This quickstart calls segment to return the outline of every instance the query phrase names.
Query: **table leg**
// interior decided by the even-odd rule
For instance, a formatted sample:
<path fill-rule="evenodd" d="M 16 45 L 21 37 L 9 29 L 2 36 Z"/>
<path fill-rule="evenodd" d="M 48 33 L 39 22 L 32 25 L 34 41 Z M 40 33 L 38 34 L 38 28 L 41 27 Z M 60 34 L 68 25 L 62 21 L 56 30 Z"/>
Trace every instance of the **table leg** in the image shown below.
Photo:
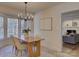
<path fill-rule="evenodd" d="M 32 45 L 32 43 L 28 43 L 27 46 L 28 52 L 28 56 L 33 56 Z"/>
<path fill-rule="evenodd" d="M 38 42 L 34 42 L 35 44 L 34 46 L 32 41 L 32 43 L 28 43 L 27 46 L 28 52 L 28 56 L 35 57 L 40 56 L 40 41 L 36 41 Z M 33 52 L 33 49 L 31 48 L 34 48 L 32 47 L 36 48 Z"/>
<path fill-rule="evenodd" d="M 33 56 L 37 56 L 35 57 L 40 56 L 40 41 L 38 41 L 37 40 L 36 44 L 35 48 L 36 46 L 35 55 Z"/>

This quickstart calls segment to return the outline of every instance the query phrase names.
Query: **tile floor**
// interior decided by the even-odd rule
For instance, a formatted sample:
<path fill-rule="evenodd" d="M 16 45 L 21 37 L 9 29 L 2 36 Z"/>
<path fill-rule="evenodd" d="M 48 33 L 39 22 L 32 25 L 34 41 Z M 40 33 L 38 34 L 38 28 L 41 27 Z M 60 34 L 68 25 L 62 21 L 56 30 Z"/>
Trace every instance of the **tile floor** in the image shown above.
<path fill-rule="evenodd" d="M 0 49 L 0 57 L 24 57 L 28 57 L 27 52 L 22 54 L 24 55 L 23 56 L 19 56 L 21 55 L 17 56 L 15 54 L 15 53 L 14 49 L 12 53 L 12 40 L 10 39 L 11 40 L 8 39 L 6 40 L 4 40 L 0 41 L 0 47 L 3 46 L 5 47 L 1 48 Z M 60 52 L 50 50 L 44 47 L 41 47 L 41 53 L 39 57 L 71 57 L 76 55 L 69 54 L 71 53 L 70 51 L 72 50 L 65 48 L 64 51 Z M 75 54 L 75 52 L 73 50 L 74 53 L 72 54 Z M 68 53 L 66 52 L 70 52 Z M 5 44 L 4 45 L 4 43 L 5 43 Z M 78 50 L 77 49 L 77 51 L 78 51 Z"/>
<path fill-rule="evenodd" d="M 12 53 L 12 49 L 13 45 L 12 47 L 13 41 L 13 39 L 12 41 L 10 37 L 9 39 L 3 40 L 0 41 L 0 57 L 16 57 L 15 52 L 15 51 L 14 49 Z M 40 57 L 54 57 L 55 55 L 48 53 L 45 49 L 41 48 L 41 53 Z M 22 54 L 24 55 L 21 57 L 28 57 L 27 52 Z M 3 44 L 4 43 L 6 44 Z M 3 46 L 4 46 L 4 47 L 3 48 Z"/>
<path fill-rule="evenodd" d="M 12 53 L 12 46 L 10 45 L 11 46 L 6 46 L 0 49 L 0 57 L 28 57 L 27 53 L 23 53 L 23 56 L 17 55 L 19 56 L 16 56 L 14 50 Z M 53 55 L 48 53 L 42 49 L 41 54 L 40 58 L 41 57 L 56 57 Z"/>

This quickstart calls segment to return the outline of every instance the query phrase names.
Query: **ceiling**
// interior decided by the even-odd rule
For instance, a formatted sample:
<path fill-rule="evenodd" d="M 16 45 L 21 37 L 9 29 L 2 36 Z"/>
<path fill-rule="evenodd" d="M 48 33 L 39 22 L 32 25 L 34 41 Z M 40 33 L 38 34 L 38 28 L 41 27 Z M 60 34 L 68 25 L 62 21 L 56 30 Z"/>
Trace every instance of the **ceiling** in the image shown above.
<path fill-rule="evenodd" d="M 50 6 L 54 6 L 60 4 L 60 2 L 28 2 L 27 7 L 28 12 L 33 13 L 35 13 L 46 9 L 52 7 Z M 24 2 L 0 2 L 0 6 L 2 6 L 15 9 L 16 10 L 21 12 L 24 11 L 25 6 Z"/>

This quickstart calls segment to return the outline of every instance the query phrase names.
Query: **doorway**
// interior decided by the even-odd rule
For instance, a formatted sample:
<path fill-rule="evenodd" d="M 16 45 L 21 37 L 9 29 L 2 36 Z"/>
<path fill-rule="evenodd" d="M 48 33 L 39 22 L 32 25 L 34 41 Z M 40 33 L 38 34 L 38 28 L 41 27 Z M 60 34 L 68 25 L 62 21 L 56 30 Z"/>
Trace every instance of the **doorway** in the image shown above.
<path fill-rule="evenodd" d="M 62 13 L 61 19 L 61 23 L 62 25 L 61 24 L 62 28 L 62 33 L 63 47 L 63 52 L 74 56 L 79 56 L 79 10 L 75 10 L 77 11 L 72 11 L 64 13 Z"/>

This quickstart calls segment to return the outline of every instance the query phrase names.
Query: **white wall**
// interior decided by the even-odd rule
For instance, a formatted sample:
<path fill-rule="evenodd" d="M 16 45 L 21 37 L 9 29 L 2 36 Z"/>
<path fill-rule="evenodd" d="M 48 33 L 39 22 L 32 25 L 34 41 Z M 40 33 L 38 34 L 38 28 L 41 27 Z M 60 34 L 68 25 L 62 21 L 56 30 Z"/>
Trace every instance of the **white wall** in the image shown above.
<path fill-rule="evenodd" d="M 79 3 L 63 3 L 54 7 L 52 7 L 46 10 L 42 11 L 38 13 L 36 13 L 35 21 L 36 19 L 35 23 L 34 27 L 35 25 L 34 29 L 36 34 L 38 30 L 38 33 L 40 33 L 42 37 L 43 36 L 45 39 L 42 44 L 44 46 L 50 49 L 60 51 L 62 50 L 62 43 L 61 30 L 61 14 L 64 12 L 72 11 L 73 10 L 79 10 Z M 52 21 L 53 25 L 52 23 L 53 29 L 52 31 L 39 31 L 39 19 L 45 17 L 49 17 L 52 16 L 53 18 L 53 23 Z M 37 20 L 38 20 L 38 21 L 37 22 Z M 38 29 L 37 30 L 37 28 L 38 28 Z"/>
<path fill-rule="evenodd" d="M 62 28 L 62 35 L 66 35 L 68 29 L 69 30 L 76 30 L 76 33 L 79 34 L 79 19 L 75 19 L 73 20 L 67 20 L 63 21 L 62 25 L 63 23 Z M 77 22 L 77 26 L 72 26 L 72 22 Z M 68 27 L 67 25 L 68 23 Z"/>
<path fill-rule="evenodd" d="M 37 14 L 34 18 L 34 36 L 39 35 L 40 35 L 40 28 L 39 25 L 40 27 L 39 20 L 40 22 L 40 18 Z"/>

